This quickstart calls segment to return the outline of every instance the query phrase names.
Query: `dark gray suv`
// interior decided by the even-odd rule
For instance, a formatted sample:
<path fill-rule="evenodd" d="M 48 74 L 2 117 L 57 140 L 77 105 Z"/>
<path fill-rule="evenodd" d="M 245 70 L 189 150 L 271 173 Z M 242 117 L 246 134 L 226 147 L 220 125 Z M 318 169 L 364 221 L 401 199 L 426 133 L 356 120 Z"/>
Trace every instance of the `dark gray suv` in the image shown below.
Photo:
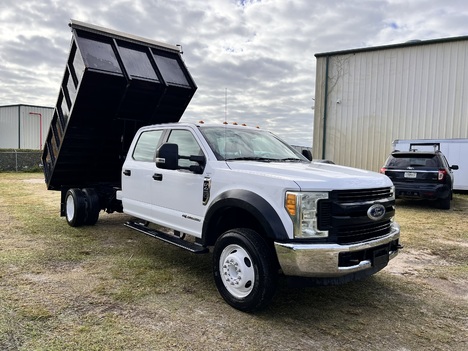
<path fill-rule="evenodd" d="M 457 170 L 459 166 L 455 165 L 450 166 L 440 149 L 440 145 L 434 143 L 434 151 L 418 151 L 413 148 L 417 145 L 427 145 L 425 144 L 412 144 L 409 151 L 393 151 L 388 158 L 380 172 L 388 176 L 392 181 L 395 187 L 395 194 L 396 198 L 408 198 L 432 200 L 442 209 L 450 209 L 452 196 L 454 178 L 452 170 Z"/>

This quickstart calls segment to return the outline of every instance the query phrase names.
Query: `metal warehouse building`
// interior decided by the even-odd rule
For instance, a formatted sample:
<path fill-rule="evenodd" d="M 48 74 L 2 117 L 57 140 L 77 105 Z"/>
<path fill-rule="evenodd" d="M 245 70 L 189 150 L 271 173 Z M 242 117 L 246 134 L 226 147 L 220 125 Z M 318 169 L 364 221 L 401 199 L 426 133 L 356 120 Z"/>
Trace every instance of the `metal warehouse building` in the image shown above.
<path fill-rule="evenodd" d="M 468 137 L 468 36 L 434 40 L 416 41 L 401 44 L 316 54 L 317 62 L 313 149 L 314 157 L 329 159 L 339 164 L 378 171 L 392 149 L 392 142 L 396 139 L 447 139 Z"/>
<path fill-rule="evenodd" d="M 29 105 L 21 105 L 16 105 L 0 106 L 0 149 L 24 149 L 41 150 L 48 132 L 54 109 L 50 107 L 35 106 Z"/>

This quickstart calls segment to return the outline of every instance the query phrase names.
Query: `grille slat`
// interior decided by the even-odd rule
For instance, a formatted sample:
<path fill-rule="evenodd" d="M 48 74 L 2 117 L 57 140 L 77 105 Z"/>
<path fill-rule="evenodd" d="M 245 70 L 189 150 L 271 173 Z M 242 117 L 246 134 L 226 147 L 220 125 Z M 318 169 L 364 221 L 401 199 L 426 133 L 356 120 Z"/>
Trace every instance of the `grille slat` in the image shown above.
<path fill-rule="evenodd" d="M 376 188 L 378 189 L 355 190 L 337 191 L 335 195 L 337 201 L 342 202 L 359 202 L 370 201 L 388 198 L 392 196 L 392 192 L 391 188 Z"/>
<path fill-rule="evenodd" d="M 386 221 L 385 223 L 379 223 L 376 225 L 371 225 L 359 227 L 352 228 L 349 230 L 338 230 L 338 237 L 337 243 L 342 244 L 347 243 L 358 242 L 368 240 L 385 235 L 390 232 L 390 221 Z"/>

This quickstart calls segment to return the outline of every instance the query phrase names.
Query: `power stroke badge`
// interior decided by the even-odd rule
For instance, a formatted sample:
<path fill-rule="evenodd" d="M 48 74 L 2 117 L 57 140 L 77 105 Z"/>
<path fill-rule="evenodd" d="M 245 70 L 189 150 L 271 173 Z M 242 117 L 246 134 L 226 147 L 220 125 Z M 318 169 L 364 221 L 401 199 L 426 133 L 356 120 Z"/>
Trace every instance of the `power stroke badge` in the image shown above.
<path fill-rule="evenodd" d="M 203 187 L 203 197 L 202 201 L 203 205 L 206 205 L 208 202 L 210 197 L 211 183 L 211 178 L 207 177 L 204 178 Z"/>

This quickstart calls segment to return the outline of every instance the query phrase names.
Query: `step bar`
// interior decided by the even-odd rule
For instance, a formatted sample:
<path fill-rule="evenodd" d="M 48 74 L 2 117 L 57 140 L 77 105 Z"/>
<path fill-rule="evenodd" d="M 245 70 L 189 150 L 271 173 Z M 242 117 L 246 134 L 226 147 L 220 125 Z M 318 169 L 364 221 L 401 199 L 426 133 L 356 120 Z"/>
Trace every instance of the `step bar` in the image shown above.
<path fill-rule="evenodd" d="M 210 249 L 197 243 L 187 241 L 174 235 L 169 234 L 162 232 L 158 230 L 148 228 L 145 224 L 141 223 L 137 223 L 132 221 L 125 222 L 126 227 L 130 228 L 154 238 L 161 240 L 165 242 L 179 247 L 193 253 L 198 254 L 208 253 Z"/>

